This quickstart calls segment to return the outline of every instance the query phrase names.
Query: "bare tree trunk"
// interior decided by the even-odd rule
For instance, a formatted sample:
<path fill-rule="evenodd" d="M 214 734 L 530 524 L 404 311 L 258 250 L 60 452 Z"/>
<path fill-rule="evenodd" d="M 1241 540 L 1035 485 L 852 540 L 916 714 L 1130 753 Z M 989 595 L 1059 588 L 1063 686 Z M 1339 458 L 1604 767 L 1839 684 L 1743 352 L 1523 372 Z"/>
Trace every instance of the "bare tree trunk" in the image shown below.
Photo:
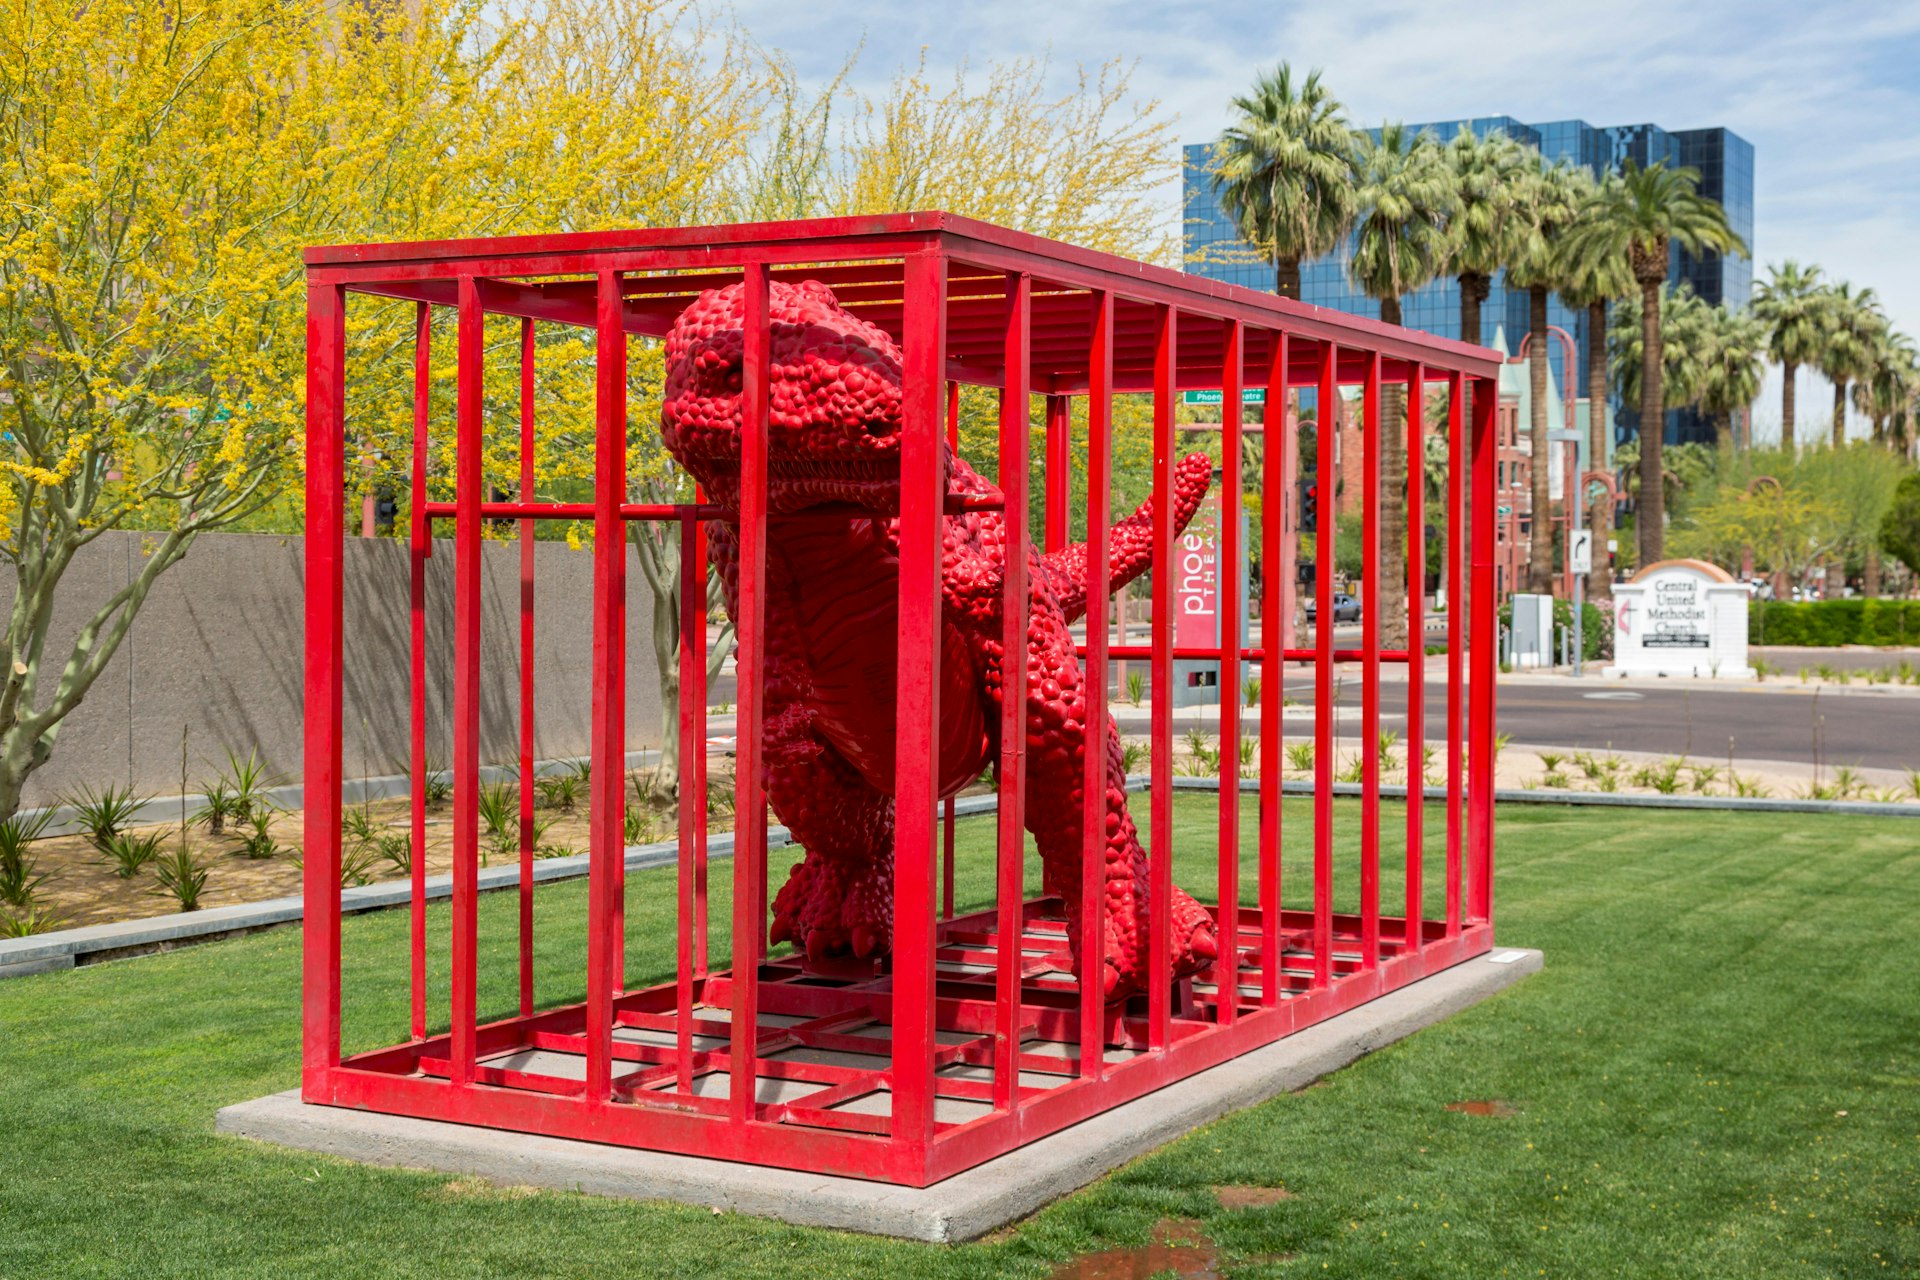
<path fill-rule="evenodd" d="M 1664 559 L 1664 469 L 1663 462 L 1664 426 L 1663 359 L 1659 279 L 1642 282 L 1641 322 L 1643 355 L 1640 414 L 1640 488 L 1637 526 L 1640 569 Z"/>
<path fill-rule="evenodd" d="M 658 793 L 668 796 L 677 796 L 681 771 L 679 718 L 682 686 L 680 677 L 681 567 L 678 527 L 668 525 L 664 534 L 651 537 L 637 521 L 632 541 L 653 601 L 653 618 L 650 636 L 656 663 L 661 712 L 661 746 L 653 783 Z M 726 660 L 731 624 L 707 653 L 706 672 L 708 689 Z M 711 576 L 704 596 L 710 596 L 714 584 Z"/>
<path fill-rule="evenodd" d="M 1782 412 L 1782 447 L 1790 456 L 1795 450 L 1795 424 L 1797 364 L 1788 361 L 1783 367 Z"/>
<path fill-rule="evenodd" d="M 1588 334 L 1589 470 L 1605 471 L 1611 420 L 1608 392 L 1608 363 L 1606 337 L 1607 303 L 1603 300 L 1588 305 Z M 1603 490 L 1592 498 L 1588 523 L 1594 540 L 1593 569 L 1589 579 L 1589 595 L 1596 600 L 1611 597 L 1612 576 L 1606 553 L 1606 541 L 1612 534 L 1612 502 Z"/>
<path fill-rule="evenodd" d="M 1279 296 L 1296 300 L 1300 298 L 1301 286 L 1301 263 L 1298 257 L 1291 258 L 1277 258 L 1275 263 L 1276 275 L 1276 291 Z"/>
<path fill-rule="evenodd" d="M 1833 447 L 1837 449 L 1844 447 L 1846 442 L 1846 400 L 1848 385 L 1847 380 L 1835 380 L 1834 387 L 1832 438 Z"/>
<path fill-rule="evenodd" d="M 1845 581 L 1845 570 L 1844 559 L 1836 555 L 1826 561 L 1825 574 L 1824 598 L 1831 600 L 1839 599 L 1844 595 Z"/>
<path fill-rule="evenodd" d="M 1882 569 L 1878 543 L 1870 540 L 1865 548 L 1863 572 L 1863 594 L 1869 598 L 1879 597 L 1883 592 Z"/>
<path fill-rule="evenodd" d="M 1529 369 L 1531 526 L 1528 574 L 1530 591 L 1552 595 L 1554 586 L 1551 463 L 1549 431 L 1547 328 L 1547 289 L 1541 285 L 1529 288 Z"/>
<path fill-rule="evenodd" d="M 1380 474 L 1382 493 L 1378 495 L 1380 518 L 1379 562 L 1376 567 L 1381 614 L 1381 643 L 1388 649 L 1407 649 L 1407 581 L 1418 581 L 1407 562 L 1405 419 L 1407 401 L 1401 384 L 1387 384 L 1382 387 L 1379 445 L 1382 451 Z M 1383 322 L 1400 325 L 1401 307 L 1397 298 L 1382 299 L 1379 309 Z"/>

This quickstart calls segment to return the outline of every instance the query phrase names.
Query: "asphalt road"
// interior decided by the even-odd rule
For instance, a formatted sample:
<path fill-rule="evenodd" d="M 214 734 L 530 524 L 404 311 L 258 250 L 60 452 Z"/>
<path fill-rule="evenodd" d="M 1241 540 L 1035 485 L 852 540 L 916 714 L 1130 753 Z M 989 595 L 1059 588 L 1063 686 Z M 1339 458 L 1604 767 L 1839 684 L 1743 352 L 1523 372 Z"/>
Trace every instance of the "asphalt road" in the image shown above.
<path fill-rule="evenodd" d="M 1786 675 L 1764 683 L 1722 686 L 1675 681 L 1670 689 L 1641 682 L 1632 687 L 1594 680 L 1528 678 L 1500 684 L 1496 722 L 1516 745 L 1611 749 L 1724 759 L 1731 738 L 1738 759 L 1812 763 L 1817 731 L 1823 765 L 1903 769 L 1920 767 L 1920 696 L 1861 684 L 1815 693 Z M 1382 682 L 1382 717 L 1385 728 L 1400 730 L 1405 720 L 1405 684 Z M 1829 663 L 1890 667 L 1906 654 L 1830 652 Z M 1176 711 L 1175 733 L 1195 726 L 1217 732 L 1217 708 Z M 1444 689 L 1428 685 L 1425 713 L 1430 737 L 1439 731 L 1445 711 Z M 1348 712 L 1358 711 L 1361 693 L 1357 668 L 1344 668 L 1339 705 Z M 1310 699 L 1309 668 L 1290 665 L 1285 680 L 1297 702 Z M 733 675 L 728 670 L 714 686 L 715 702 L 733 698 Z M 1343 737 L 1357 732 L 1357 719 L 1342 717 L 1339 730 Z M 1787 672 L 1795 670 L 1805 649 L 1785 653 Z M 1245 717 L 1246 732 L 1256 728 L 1252 715 Z M 1288 732 L 1304 731 L 1297 720 Z M 1336 634 L 1346 642 L 1344 626 Z"/>

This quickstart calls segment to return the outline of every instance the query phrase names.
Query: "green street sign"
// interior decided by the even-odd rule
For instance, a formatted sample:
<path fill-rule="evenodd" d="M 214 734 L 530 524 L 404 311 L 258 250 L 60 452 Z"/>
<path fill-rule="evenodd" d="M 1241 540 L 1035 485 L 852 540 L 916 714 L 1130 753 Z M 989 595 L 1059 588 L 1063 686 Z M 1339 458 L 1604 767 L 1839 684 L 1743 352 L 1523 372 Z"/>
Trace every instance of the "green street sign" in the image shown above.
<path fill-rule="evenodd" d="M 1223 402 L 1223 392 L 1219 390 L 1200 390 L 1182 392 L 1183 403 L 1193 406 L 1220 406 Z M 1242 405 L 1254 405 L 1265 404 L 1266 392 L 1264 388 L 1242 388 Z"/>

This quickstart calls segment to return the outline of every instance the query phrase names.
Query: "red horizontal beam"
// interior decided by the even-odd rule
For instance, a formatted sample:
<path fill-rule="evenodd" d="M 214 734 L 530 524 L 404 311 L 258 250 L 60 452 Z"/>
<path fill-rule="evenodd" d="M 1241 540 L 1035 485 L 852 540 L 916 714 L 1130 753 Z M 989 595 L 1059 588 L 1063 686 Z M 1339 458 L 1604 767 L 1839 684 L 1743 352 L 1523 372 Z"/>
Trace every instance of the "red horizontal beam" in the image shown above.
<path fill-rule="evenodd" d="M 1208 646 L 1177 646 L 1172 649 L 1172 657 L 1178 660 L 1217 661 L 1221 655 L 1219 648 Z M 1153 655 L 1152 645 L 1108 645 L 1106 652 L 1110 659 L 1151 659 Z M 1293 648 L 1281 650 L 1282 661 L 1312 662 L 1317 658 L 1316 650 L 1305 648 Z M 1381 662 L 1403 664 L 1409 662 L 1409 652 L 1404 650 L 1380 650 L 1377 656 Z M 1360 649 L 1334 649 L 1332 658 L 1337 662 L 1358 662 L 1364 659 L 1364 651 Z M 1250 647 L 1239 650 L 1241 660 L 1261 661 L 1266 655 L 1263 647 Z M 1084 657 L 1087 651 L 1085 645 L 1076 645 L 1076 653 Z"/>
<path fill-rule="evenodd" d="M 485 519 L 583 520 L 593 518 L 593 504 L 581 503 L 496 501 L 480 503 L 480 516 Z M 620 515 L 626 520 L 667 520 L 737 521 L 737 514 L 718 504 L 648 504 L 628 503 L 620 505 Z M 768 514 L 771 522 L 875 517 L 883 513 L 849 504 L 825 504 L 801 511 Z M 998 494 L 951 494 L 946 497 L 945 512 L 950 515 L 999 510 L 1005 505 Z M 455 518 L 456 503 L 443 501 L 428 501 L 424 510 L 428 520 Z"/>

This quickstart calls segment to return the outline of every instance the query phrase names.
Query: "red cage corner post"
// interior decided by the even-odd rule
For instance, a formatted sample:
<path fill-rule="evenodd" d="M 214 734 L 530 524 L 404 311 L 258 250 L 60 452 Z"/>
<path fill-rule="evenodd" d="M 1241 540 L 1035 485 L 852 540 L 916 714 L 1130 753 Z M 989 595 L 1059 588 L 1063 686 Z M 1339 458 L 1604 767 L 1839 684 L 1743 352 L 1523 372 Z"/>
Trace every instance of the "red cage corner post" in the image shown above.
<path fill-rule="evenodd" d="M 936 212 L 787 223 L 309 250 L 303 1097 L 310 1102 L 924 1186 L 1476 955 L 1491 947 L 1496 353 Z M 411 641 L 414 838 L 421 848 L 427 670 L 451 666 L 454 889 L 446 989 L 429 986 L 423 857 L 414 860 L 407 1040 L 342 1058 L 340 864 L 346 311 L 353 294 L 415 306 Z M 891 819 L 890 945 L 770 947 L 767 837 L 768 661 L 794 620 L 778 591 L 802 530 L 882 529 L 890 568 L 885 772 L 874 781 Z M 535 521 L 588 520 L 595 531 L 591 662 L 595 684 L 585 1002 L 542 1005 L 532 979 L 532 859 L 522 850 L 514 952 L 516 1000 L 482 1005 L 477 821 L 483 669 L 531 652 Z M 1175 398 L 1189 390 L 1266 390 L 1262 461 L 1242 467 L 1239 413 L 1224 415 L 1220 563 L 1238 564 L 1242 498 L 1264 489 L 1257 548 L 1265 582 L 1293 565 L 1291 474 L 1307 465 L 1285 423 L 1293 390 L 1330 404 L 1357 388 L 1364 490 L 1379 493 L 1388 405 L 1403 404 L 1411 573 L 1366 576 L 1359 645 L 1316 625 L 1310 646 L 1284 648 L 1283 590 L 1244 596 L 1238 573 L 1220 581 L 1222 617 L 1250 608 L 1261 628 L 1245 645 L 1229 620 L 1214 646 L 1175 646 L 1173 566 L 1192 473 L 1179 459 Z M 684 765 L 671 973 L 625 974 L 626 578 L 622 531 L 633 520 L 677 523 L 684 564 L 681 741 Z M 626 401 L 629 343 L 668 337 L 709 290 L 731 290 L 738 316 L 715 340 L 734 354 L 723 395 L 738 470 L 706 475 L 693 503 L 654 506 L 627 501 L 626 434 L 646 430 Z M 515 501 L 483 494 L 485 317 L 519 319 L 519 434 L 532 437 L 535 337 L 549 325 L 591 332 L 597 370 L 592 501 L 542 502 L 526 469 Z M 843 501 L 795 500 L 795 476 L 839 475 L 793 462 L 791 369 L 812 330 L 777 317 L 797 305 L 860 336 L 892 419 L 855 425 L 884 441 L 888 481 Z M 731 967 L 708 965 L 704 588 L 708 557 L 725 557 L 740 645 Z M 1175 846 L 1173 664 L 1184 659 L 1220 663 L 1222 779 L 1216 833 Z M 1445 569 L 1449 608 L 1438 727 L 1423 716 L 1424 414 L 1430 388 L 1446 394 Z M 999 791 L 984 901 L 957 903 L 951 747 L 961 724 Z M 1383 915 L 1383 849 L 1382 672 L 1402 665 L 1408 682 L 1405 906 Z M 520 654 L 482 652 L 480 538 L 483 520 L 519 522 Z M 1109 659 L 1151 664 L 1149 794 L 1126 797 L 1106 708 Z M 1152 396 L 1152 502 L 1133 518 L 1112 516 L 1114 396 Z M 1289 833 L 1281 810 L 1283 693 L 1308 679 L 1317 711 L 1310 831 Z M 991 642 L 996 682 L 953 657 L 952 547 L 987 530 L 982 546 L 1038 547 L 1042 560 L 1015 553 L 972 582 L 973 639 Z M 1357 665 L 1361 684 L 1363 785 L 1357 816 L 1334 803 L 1336 681 Z M 954 460 L 960 387 L 998 395 L 998 466 L 985 478 Z M 1064 781 L 1031 699 L 1056 696 L 1066 672 L 1080 683 L 1087 748 Z M 1151 642 L 1110 644 L 1104 601 L 1112 584 L 1151 572 Z M 451 653 L 428 652 L 424 566 L 434 553 L 455 557 Z M 428 345 L 436 313 L 451 327 L 459 374 L 451 422 L 428 405 Z M 1319 506 L 1313 600 L 1331 624 L 1335 528 L 1332 500 Z M 1048 885 L 1068 888 L 1025 897 L 1027 829 L 1045 820 Z M 1406 590 L 1412 640 L 1385 648 L 1378 609 L 1386 590 Z M 428 500 L 429 439 L 453 443 L 452 501 Z M 521 670 L 518 771 L 532 778 L 531 676 Z M 1061 592 L 1092 602 L 1083 639 L 1070 636 Z M 1381 552 L 1377 502 L 1361 503 L 1369 566 Z M 1281 843 L 1307 852 L 1312 875 L 1282 878 Z M 1241 713 L 1240 664 L 1263 671 L 1256 706 Z M 1075 400 L 1083 405 L 1088 462 L 1072 473 Z M 1042 527 L 1028 529 L 1030 464 L 1040 463 Z M 1344 823 L 1358 832 L 1357 869 L 1336 870 Z M 1259 736 L 1257 777 L 1240 778 L 1240 737 Z M 1318 435 L 1320 475 L 1334 474 L 1334 431 Z M 1252 793 L 1259 820 L 1243 842 L 1240 797 Z M 1034 408 L 1045 426 L 1043 457 L 1028 457 Z M 1429 743 L 1445 754 L 1444 783 L 1423 769 Z M 1430 838 L 1420 799 L 1446 806 Z M 1137 850 L 1137 874 L 1110 856 Z"/>

